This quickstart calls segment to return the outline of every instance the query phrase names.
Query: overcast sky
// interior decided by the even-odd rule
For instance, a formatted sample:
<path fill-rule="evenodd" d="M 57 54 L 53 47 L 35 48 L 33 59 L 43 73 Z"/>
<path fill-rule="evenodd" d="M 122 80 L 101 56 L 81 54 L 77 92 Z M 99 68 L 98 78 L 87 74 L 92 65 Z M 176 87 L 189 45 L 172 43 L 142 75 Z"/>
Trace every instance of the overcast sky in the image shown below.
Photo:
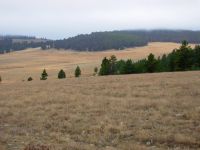
<path fill-rule="evenodd" d="M 44 37 L 54 39 L 66 38 L 72 36 L 83 33 L 88 33 L 96 31 L 115 30 L 138 29 L 183 29 L 200 30 L 200 0 L 0 0 L 0 34 L 34 35 L 38 37 Z"/>

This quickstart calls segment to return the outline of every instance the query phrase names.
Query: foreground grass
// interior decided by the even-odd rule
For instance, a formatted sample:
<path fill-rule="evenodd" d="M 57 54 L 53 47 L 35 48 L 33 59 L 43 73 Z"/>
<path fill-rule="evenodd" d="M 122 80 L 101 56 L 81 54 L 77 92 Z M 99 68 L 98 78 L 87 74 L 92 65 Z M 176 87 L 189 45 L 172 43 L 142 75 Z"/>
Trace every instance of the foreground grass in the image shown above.
<path fill-rule="evenodd" d="M 51 79 L 53 80 L 13 83 L 2 83 L 0 86 L 0 149 L 13 150 L 20 150 L 30 143 L 48 145 L 53 150 L 75 149 L 80 150 L 92 150 L 99 149 L 104 150 L 161 149 L 198 149 L 200 145 L 200 72 L 186 72 L 182 73 L 172 73 L 150 74 L 122 76 L 94 77 L 84 77 L 77 79 L 74 78 L 62 80 Z"/>

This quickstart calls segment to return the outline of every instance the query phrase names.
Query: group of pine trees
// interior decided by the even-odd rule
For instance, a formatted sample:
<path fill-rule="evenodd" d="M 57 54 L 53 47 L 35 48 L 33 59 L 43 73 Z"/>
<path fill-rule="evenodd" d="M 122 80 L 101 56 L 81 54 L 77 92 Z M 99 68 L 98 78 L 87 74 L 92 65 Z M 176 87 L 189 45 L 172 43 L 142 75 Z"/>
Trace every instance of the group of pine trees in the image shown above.
<path fill-rule="evenodd" d="M 41 74 L 40 80 L 47 80 L 48 76 L 48 74 L 46 70 L 45 68 Z M 62 68 L 58 73 L 58 79 L 62 79 L 66 78 L 66 74 Z M 75 77 L 80 77 L 81 75 L 81 70 L 79 66 L 77 66 L 74 73 Z M 34 79 L 32 77 L 28 77 L 27 81 L 31 81 Z M 2 81 L 2 79 L 0 75 L 0 84 Z M 96 71 L 97 73 L 97 70 Z"/>
<path fill-rule="evenodd" d="M 125 60 L 121 60 L 117 61 L 117 59 L 114 55 L 112 56 L 108 59 L 105 57 L 102 61 L 101 67 L 99 73 L 99 75 L 109 75 L 124 74 L 145 73 L 164 72 L 183 71 L 196 70 L 200 70 L 200 46 L 198 45 L 194 47 L 196 48 L 192 48 L 189 46 L 187 41 L 183 41 L 182 44 L 179 49 L 176 49 L 168 55 L 164 55 L 161 57 L 156 58 L 153 54 L 151 54 L 145 59 L 140 60 L 136 62 L 132 61 L 131 59 Z"/>
<path fill-rule="evenodd" d="M 58 73 L 58 79 L 62 79 L 66 78 L 66 74 L 62 68 Z M 47 80 L 48 75 L 45 69 L 44 69 L 41 75 L 40 81 L 41 80 Z M 81 70 L 79 66 L 77 66 L 74 73 L 75 75 L 75 77 L 80 77 L 81 73 Z"/>
<path fill-rule="evenodd" d="M 46 70 L 45 68 L 41 74 L 40 80 L 47 80 L 48 76 L 48 74 Z M 66 78 L 66 74 L 62 68 L 58 73 L 58 79 L 62 79 Z M 75 74 L 74 72 L 75 76 L 76 77 L 80 77 L 81 73 L 81 70 L 79 66 L 77 66 L 75 70 Z M 34 79 L 31 77 L 29 77 L 27 81 L 31 81 Z"/>

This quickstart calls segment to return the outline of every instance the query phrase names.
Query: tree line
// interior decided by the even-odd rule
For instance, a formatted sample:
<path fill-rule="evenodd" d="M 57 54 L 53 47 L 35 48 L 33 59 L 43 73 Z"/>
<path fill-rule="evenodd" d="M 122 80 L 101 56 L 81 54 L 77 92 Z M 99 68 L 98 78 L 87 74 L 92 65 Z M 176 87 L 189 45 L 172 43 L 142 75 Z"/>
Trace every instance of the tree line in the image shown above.
<path fill-rule="evenodd" d="M 134 61 L 130 59 L 126 60 L 120 60 L 118 61 L 116 57 L 113 54 L 109 59 L 105 57 L 102 61 L 101 66 L 99 73 L 99 75 L 111 75 L 124 74 L 145 73 L 163 72 L 184 71 L 196 70 L 200 70 L 200 45 L 196 45 L 194 49 L 189 46 L 187 41 L 183 41 L 181 46 L 177 49 L 174 49 L 173 52 L 172 52 L 167 55 L 165 54 L 161 57 L 156 58 L 153 54 L 149 54 L 148 58 L 143 59 L 135 62 Z"/>
<path fill-rule="evenodd" d="M 128 31 L 120 31 L 100 32 L 96 32 L 89 34 L 83 34 L 69 38 L 60 40 L 54 40 L 38 39 L 34 37 L 18 36 L 0 36 L 0 53 L 27 49 L 28 48 L 32 48 L 41 47 L 43 50 L 51 48 L 62 49 L 71 49 L 79 51 L 99 51 L 111 49 L 121 50 L 126 48 L 133 47 L 144 46 L 151 42 L 172 42 L 181 43 L 181 41 L 186 40 L 191 43 L 200 43 L 200 31 L 175 30 L 154 30 L 150 31 L 142 30 L 130 30 Z"/>
<path fill-rule="evenodd" d="M 122 31 L 100 32 L 96 32 L 89 34 L 84 34 L 73 37 L 67 39 L 52 41 L 53 43 L 54 41 L 53 48 L 60 49 L 71 49 L 81 51 L 100 51 L 110 49 L 122 50 L 123 49 L 133 47 L 144 46 L 148 44 L 150 42 L 173 42 L 180 43 L 184 40 L 186 40 L 191 43 L 200 43 L 200 31 L 175 30 L 154 30 L 150 31 L 142 30 L 133 30 L 128 31 Z"/>
<path fill-rule="evenodd" d="M 18 36 L 2 36 L 4 37 L 0 37 L 0 54 L 3 53 L 7 53 L 12 51 L 16 51 L 23 50 L 29 48 L 45 47 L 46 50 L 48 44 L 50 44 L 49 41 L 44 40 L 46 39 L 37 39 L 34 37 Z"/>

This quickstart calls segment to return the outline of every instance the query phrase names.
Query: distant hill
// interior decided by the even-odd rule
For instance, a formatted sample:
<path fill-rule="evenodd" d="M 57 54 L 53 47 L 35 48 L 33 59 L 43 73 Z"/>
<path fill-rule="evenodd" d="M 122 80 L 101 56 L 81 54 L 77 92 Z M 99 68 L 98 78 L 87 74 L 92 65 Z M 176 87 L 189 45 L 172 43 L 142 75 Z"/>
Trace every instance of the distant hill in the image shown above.
<path fill-rule="evenodd" d="M 89 51 L 98 51 L 110 49 L 115 49 L 117 50 L 132 47 L 140 46 L 144 46 L 148 44 L 148 42 L 174 42 L 179 43 L 183 41 L 183 40 L 187 40 L 190 43 L 200 43 L 200 31 L 196 31 L 176 30 L 151 30 L 153 31 L 137 30 L 133 31 L 129 30 L 131 31 L 123 31 L 101 32 L 96 32 L 89 34 L 80 35 L 70 38 L 62 40 L 58 40 L 54 41 L 54 48 L 72 49 L 82 51 L 88 50 Z"/>
<path fill-rule="evenodd" d="M 19 36 L 21 35 L 17 36 L 15 35 L 13 36 L 10 35 L 6 36 L 0 36 L 0 53 L 3 53 L 13 51 L 22 50 L 28 48 L 33 48 L 40 47 L 48 41 L 47 39 L 38 38 L 30 36 Z"/>
<path fill-rule="evenodd" d="M 178 30 L 153 30 L 149 31 L 145 30 L 130 30 L 128 31 L 120 31 L 100 32 L 96 32 L 89 34 L 83 34 L 73 37 L 67 39 L 57 40 L 56 41 L 38 38 L 25 36 L 0 36 L 0 53 L 12 51 L 21 50 L 28 48 L 40 47 L 43 49 L 53 48 L 60 49 L 71 49 L 79 51 L 99 51 L 111 49 L 121 50 L 125 48 L 144 46 L 151 42 L 172 42 L 179 43 L 186 39 L 189 43 L 200 44 L 200 31 Z"/>

